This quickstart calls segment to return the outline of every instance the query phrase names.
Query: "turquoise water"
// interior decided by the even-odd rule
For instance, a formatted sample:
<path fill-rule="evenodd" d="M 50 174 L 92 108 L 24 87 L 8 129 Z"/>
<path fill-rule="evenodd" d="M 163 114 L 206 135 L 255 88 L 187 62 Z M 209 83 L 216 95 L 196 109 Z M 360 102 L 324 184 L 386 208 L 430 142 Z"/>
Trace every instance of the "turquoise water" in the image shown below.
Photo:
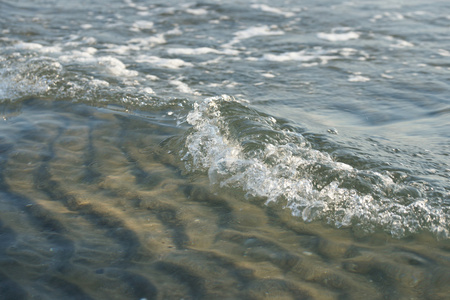
<path fill-rule="evenodd" d="M 450 137 L 449 104 L 450 44 L 448 36 L 450 6 L 444 1 L 380 1 L 375 2 L 285 1 L 276 4 L 262 1 L 194 2 L 126 1 L 107 2 L 9 1 L 0 2 L 0 194 L 0 227 L 4 239 L 0 251 L 2 262 L 0 294 L 9 299 L 203 299 L 220 298 L 233 299 L 359 299 L 362 293 L 375 299 L 446 299 L 449 278 Z"/>

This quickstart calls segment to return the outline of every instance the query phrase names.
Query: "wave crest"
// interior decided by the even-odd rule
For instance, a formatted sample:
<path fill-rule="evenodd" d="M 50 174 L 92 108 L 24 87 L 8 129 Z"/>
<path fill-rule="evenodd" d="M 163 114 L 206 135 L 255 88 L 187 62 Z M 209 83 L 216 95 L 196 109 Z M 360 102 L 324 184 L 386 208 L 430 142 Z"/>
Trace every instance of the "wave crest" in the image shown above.
<path fill-rule="evenodd" d="M 448 212 L 445 206 L 434 205 L 432 201 L 422 198 L 420 193 L 408 193 L 406 197 L 395 197 L 414 187 L 401 182 L 395 182 L 391 176 L 370 170 L 360 170 L 348 164 L 334 160 L 330 154 L 313 148 L 311 144 L 301 133 L 286 122 L 261 113 L 247 106 L 245 102 L 223 95 L 194 103 L 193 108 L 187 115 L 186 120 L 192 127 L 186 138 L 182 158 L 188 171 L 194 172 L 198 171 L 207 172 L 211 182 L 222 187 L 230 187 L 243 189 L 248 197 L 263 197 L 267 204 L 271 202 L 283 203 L 292 213 L 307 222 L 322 220 L 337 227 L 352 227 L 355 232 L 363 235 L 371 233 L 378 229 L 386 231 L 398 238 L 423 230 L 428 230 L 443 238 L 448 238 Z"/>

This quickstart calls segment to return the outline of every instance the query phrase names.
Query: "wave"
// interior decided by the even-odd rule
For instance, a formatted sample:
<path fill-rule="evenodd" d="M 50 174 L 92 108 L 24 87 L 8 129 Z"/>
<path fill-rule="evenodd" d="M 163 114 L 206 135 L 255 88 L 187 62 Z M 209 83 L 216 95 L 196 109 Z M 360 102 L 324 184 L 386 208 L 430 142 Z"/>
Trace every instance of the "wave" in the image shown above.
<path fill-rule="evenodd" d="M 362 235 L 381 230 L 386 231 L 396 237 L 402 237 L 422 231 L 432 231 L 437 237 L 448 238 L 450 230 L 448 192 L 437 193 L 432 185 L 420 180 L 405 180 L 405 176 L 409 178 L 416 177 L 411 173 L 398 176 L 403 170 L 396 173 L 381 171 L 370 165 L 361 165 L 357 156 L 340 161 L 324 148 L 316 147 L 322 143 L 315 135 L 309 136 L 287 121 L 269 116 L 249 107 L 248 103 L 226 96 L 214 97 L 194 102 L 184 99 L 166 99 L 156 96 L 152 89 L 118 83 L 106 76 L 89 76 L 77 69 L 73 70 L 56 59 L 44 56 L 9 60 L 10 56 L 20 54 L 9 54 L 0 58 L 0 101 L 17 101 L 31 97 L 39 97 L 80 102 L 97 106 L 118 105 L 140 111 L 155 110 L 167 110 L 167 115 L 184 119 L 191 127 L 187 132 L 181 148 L 171 149 L 175 153 L 181 151 L 180 158 L 189 172 L 207 172 L 212 184 L 243 190 L 247 197 L 264 198 L 266 203 L 280 203 L 294 215 L 308 222 L 322 220 L 338 228 L 347 227 Z M 120 61 L 105 57 L 98 60 L 101 64 L 97 67 L 109 70 L 116 75 L 129 72 Z M 168 82 L 179 90 L 197 94 L 181 81 L 173 79 Z M 39 46 L 28 44 L 22 47 L 35 48 Z"/>
<path fill-rule="evenodd" d="M 426 190 L 425 186 L 419 186 L 415 183 L 400 180 L 388 172 L 378 172 L 369 168 L 357 168 L 348 163 L 339 162 L 326 151 L 315 149 L 309 139 L 296 128 L 287 122 L 259 112 L 251 108 L 243 101 L 239 101 L 229 96 L 225 95 L 206 99 L 195 103 L 185 119 L 192 127 L 185 137 L 183 149 L 180 153 L 188 172 L 207 172 L 212 185 L 242 189 L 248 197 L 263 197 L 266 204 L 280 203 L 294 215 L 308 222 L 322 220 L 338 228 L 350 227 L 358 234 L 365 235 L 381 230 L 389 232 L 393 236 L 399 238 L 425 230 L 430 231 L 440 238 L 449 238 L 448 208 L 439 196 L 433 198 Z"/>

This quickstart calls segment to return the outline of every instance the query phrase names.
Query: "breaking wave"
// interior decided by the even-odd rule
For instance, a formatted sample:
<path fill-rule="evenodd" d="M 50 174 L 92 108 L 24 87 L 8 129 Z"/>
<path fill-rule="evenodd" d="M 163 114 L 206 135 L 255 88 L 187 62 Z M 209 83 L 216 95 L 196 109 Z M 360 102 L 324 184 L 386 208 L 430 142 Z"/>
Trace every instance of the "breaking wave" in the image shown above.
<path fill-rule="evenodd" d="M 399 180 L 389 172 L 379 172 L 364 168 L 359 169 L 347 163 L 339 162 L 325 151 L 315 149 L 309 139 L 296 128 L 286 122 L 261 113 L 249 107 L 245 102 L 223 95 L 194 103 L 193 108 L 187 115 L 186 120 L 192 127 L 186 136 L 184 149 L 180 153 L 187 169 L 191 172 L 207 172 L 211 183 L 218 186 L 243 189 L 247 197 L 261 197 L 266 199 L 266 205 L 272 202 L 281 203 L 295 215 L 307 222 L 322 220 L 338 228 L 350 227 L 358 234 L 365 235 L 381 230 L 388 232 L 393 236 L 399 238 L 425 230 L 430 231 L 440 238 L 448 238 L 449 232 L 448 218 L 449 214 L 448 207 L 442 203 L 442 198 L 429 196 L 424 186 Z"/>

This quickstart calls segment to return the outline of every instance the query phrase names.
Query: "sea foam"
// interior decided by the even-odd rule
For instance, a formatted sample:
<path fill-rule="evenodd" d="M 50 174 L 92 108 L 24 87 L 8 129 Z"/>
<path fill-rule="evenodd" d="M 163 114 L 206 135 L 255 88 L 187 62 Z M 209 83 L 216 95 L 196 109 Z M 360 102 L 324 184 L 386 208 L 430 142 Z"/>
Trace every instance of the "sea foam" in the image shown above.
<path fill-rule="evenodd" d="M 185 149 L 180 153 L 188 171 L 205 171 L 214 185 L 242 189 L 248 197 L 261 197 L 266 199 L 266 203 L 282 203 L 286 209 L 290 209 L 293 215 L 301 218 L 306 222 L 322 220 L 337 227 L 350 227 L 360 234 L 368 234 L 379 228 L 388 232 L 395 237 L 401 237 L 422 230 L 428 230 L 442 237 L 448 237 L 448 213 L 442 208 L 432 206 L 426 199 L 421 197 L 409 199 L 407 203 L 395 196 L 397 192 L 401 194 L 403 190 L 414 189 L 403 183 L 396 183 L 389 175 L 367 170 L 359 170 L 348 164 L 336 161 L 327 153 L 314 149 L 300 133 L 287 129 L 273 117 L 263 115 L 249 108 L 242 102 L 228 96 L 209 98 L 195 103 L 185 120 L 193 127 L 185 141 Z M 357 190 L 361 184 L 370 188 L 371 192 Z"/>
<path fill-rule="evenodd" d="M 261 26 L 255 26 L 235 32 L 234 35 L 235 37 L 228 43 L 223 45 L 223 47 L 230 47 L 242 41 L 243 40 L 259 36 L 284 35 L 284 31 L 278 30 L 274 30 L 270 27 L 268 25 L 265 25 Z"/>
<path fill-rule="evenodd" d="M 148 63 L 159 67 L 171 69 L 177 69 L 183 67 L 189 67 L 194 66 L 190 63 L 177 58 L 173 59 L 157 57 L 157 56 L 140 55 L 136 58 L 136 62 L 143 63 Z"/>
<path fill-rule="evenodd" d="M 351 31 L 352 32 L 338 33 L 325 33 L 321 32 L 317 34 L 317 36 L 318 38 L 334 42 L 337 41 L 346 41 L 354 39 L 358 39 L 360 35 L 359 33 Z"/>
<path fill-rule="evenodd" d="M 295 16 L 295 13 L 291 12 L 286 12 L 278 8 L 273 7 L 263 4 L 254 4 L 250 6 L 255 9 L 259 9 L 265 12 L 282 15 L 288 18 Z"/>

